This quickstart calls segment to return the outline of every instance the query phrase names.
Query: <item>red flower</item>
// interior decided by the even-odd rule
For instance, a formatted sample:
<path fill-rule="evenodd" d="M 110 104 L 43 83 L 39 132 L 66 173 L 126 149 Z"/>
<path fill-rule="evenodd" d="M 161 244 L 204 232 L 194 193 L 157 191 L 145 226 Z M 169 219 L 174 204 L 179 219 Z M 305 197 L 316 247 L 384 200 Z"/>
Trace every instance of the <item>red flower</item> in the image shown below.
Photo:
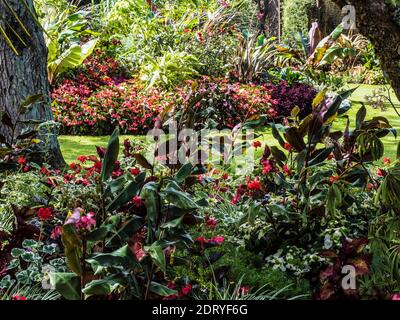
<path fill-rule="evenodd" d="M 190 31 L 190 29 L 186 28 L 182 31 L 184 31 L 184 33 L 189 33 Z"/>
<path fill-rule="evenodd" d="M 21 155 L 20 157 L 19 155 L 18 162 L 20 165 L 25 165 L 27 162 L 27 158 L 26 160 L 25 156 Z"/>
<path fill-rule="evenodd" d="M 201 32 L 197 32 L 197 40 L 202 43 L 204 42 L 204 40 L 203 33 Z"/>
<path fill-rule="evenodd" d="M 241 286 L 239 290 L 242 295 L 247 295 L 249 293 L 250 287 L 248 286 Z"/>
<path fill-rule="evenodd" d="M 82 163 L 87 162 L 85 161 L 89 158 L 88 157 L 81 155 L 77 157 L 77 160 Z"/>
<path fill-rule="evenodd" d="M 143 201 L 140 196 L 136 195 L 135 195 L 133 199 L 133 201 L 135 205 L 136 206 L 138 207 L 142 205 Z"/>
<path fill-rule="evenodd" d="M 52 209 L 50 208 L 39 208 L 38 212 L 37 213 L 39 219 L 43 221 L 45 221 L 49 220 L 52 216 Z"/>
<path fill-rule="evenodd" d="M 254 180 L 248 182 L 247 185 L 248 189 L 253 190 L 259 190 L 261 189 L 261 185 L 259 180 L 257 179 L 259 178 L 255 178 Z"/>
<path fill-rule="evenodd" d="M 332 153 L 330 153 L 327 158 L 328 160 L 332 160 L 334 158 L 334 154 Z"/>
<path fill-rule="evenodd" d="M 30 166 L 23 166 L 22 170 L 23 172 L 27 172 L 30 171 Z"/>
<path fill-rule="evenodd" d="M 41 170 L 39 172 L 44 175 L 48 176 L 50 175 L 50 171 L 44 166 L 42 166 Z"/>
<path fill-rule="evenodd" d="M 11 300 L 27 300 L 27 298 L 25 296 L 15 295 L 13 296 L 12 296 Z"/>
<path fill-rule="evenodd" d="M 185 295 L 189 295 L 192 290 L 192 285 L 190 284 L 188 284 L 182 288 L 182 294 Z"/>
<path fill-rule="evenodd" d="M 335 183 L 335 182 L 340 180 L 340 177 L 338 176 L 331 176 L 329 179 L 329 180 L 331 184 Z"/>
<path fill-rule="evenodd" d="M 69 166 L 71 170 L 75 170 L 80 167 L 80 166 L 73 162 L 72 161 Z"/>
<path fill-rule="evenodd" d="M 136 168 L 132 168 L 131 170 L 130 168 L 130 173 L 133 175 L 138 175 L 140 173 L 140 169 Z"/>
<path fill-rule="evenodd" d="M 284 149 L 286 149 L 288 151 L 292 151 L 293 147 L 288 143 L 285 143 L 284 145 Z"/>
<path fill-rule="evenodd" d="M 253 144 L 252 144 L 254 148 L 258 148 L 262 146 L 262 143 L 259 141 L 253 141 Z"/>
<path fill-rule="evenodd" d="M 388 165 L 387 166 L 391 164 L 391 159 L 387 157 L 386 156 L 383 160 L 384 165 Z"/>
<path fill-rule="evenodd" d="M 229 178 L 229 174 L 227 173 L 223 173 L 222 175 L 222 179 L 227 180 Z"/>
<path fill-rule="evenodd" d="M 206 221 L 205 226 L 210 228 L 213 229 L 215 228 L 217 224 L 217 220 L 213 217 L 210 217 L 206 219 Z"/>
<path fill-rule="evenodd" d="M 216 236 L 211 239 L 211 240 L 219 245 L 223 243 L 225 239 L 223 236 Z"/>
<path fill-rule="evenodd" d="M 94 164 L 94 167 L 97 172 L 100 172 L 102 168 L 102 163 L 100 161 L 96 161 Z"/>
<path fill-rule="evenodd" d="M 387 174 L 388 173 L 384 170 L 379 168 L 377 170 L 377 175 L 380 177 L 385 177 Z"/>

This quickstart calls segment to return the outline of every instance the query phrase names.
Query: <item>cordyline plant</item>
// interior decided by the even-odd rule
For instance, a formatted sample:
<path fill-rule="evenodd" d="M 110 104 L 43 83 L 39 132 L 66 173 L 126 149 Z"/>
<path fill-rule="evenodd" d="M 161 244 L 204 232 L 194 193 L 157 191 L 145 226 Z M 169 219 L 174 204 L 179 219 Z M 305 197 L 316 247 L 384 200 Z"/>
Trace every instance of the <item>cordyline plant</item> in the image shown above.
<path fill-rule="evenodd" d="M 183 225 L 193 225 L 201 220 L 194 214 L 200 207 L 208 204 L 202 199 L 196 200 L 182 188 L 193 173 L 193 164 L 187 164 L 170 171 L 172 176 L 153 176 L 154 168 L 141 154 L 132 155 L 140 165 L 152 173 L 147 177 L 144 171 L 135 176 L 127 173 L 115 179 L 110 179 L 119 154 L 119 132 L 117 128 L 111 137 L 103 159 L 101 172 L 98 177 L 98 192 L 101 198 L 100 209 L 101 215 L 97 218 L 96 227 L 81 229 L 83 209 L 77 208 L 67 218 L 62 230 L 62 240 L 69 273 L 55 273 L 51 275 L 52 281 L 58 291 L 67 299 L 79 299 L 109 297 L 124 299 L 153 299 L 177 294 L 177 291 L 166 286 L 166 280 L 171 261 L 178 265 L 179 259 L 171 258 L 177 248 L 187 248 L 193 241 Z M 84 222 L 93 226 L 92 216 L 87 214 Z"/>
<path fill-rule="evenodd" d="M 325 98 L 326 92 L 322 91 L 314 100 L 312 113 L 300 120 L 298 108 L 293 109 L 291 118 L 286 126 L 269 123 L 266 116 L 246 122 L 245 126 L 253 128 L 267 124 L 272 128 L 272 133 L 278 142 L 278 146 L 266 146 L 260 162 L 261 166 L 259 176 L 238 187 L 236 194 L 232 201 L 236 203 L 246 197 L 258 200 L 250 206 L 248 212 L 238 222 L 240 226 L 245 223 L 252 225 L 256 219 L 265 221 L 271 228 L 264 236 L 254 235 L 247 243 L 247 249 L 261 253 L 266 257 L 276 253 L 278 249 L 290 246 L 320 250 L 324 232 L 330 222 L 346 218 L 344 215 L 347 209 L 356 206 L 361 221 L 368 221 L 369 225 L 375 224 L 376 230 L 375 238 L 384 243 L 388 251 L 392 247 L 392 270 L 399 270 L 399 250 L 392 236 L 398 232 L 398 190 L 400 190 L 399 167 L 398 163 L 386 170 L 380 169 L 377 177 L 371 172 L 371 165 L 384 155 L 384 147 L 381 139 L 391 133 L 396 137 L 397 133 L 386 118 L 378 116 L 366 121 L 366 108 L 362 105 L 356 114 L 355 127 L 351 128 L 349 119 L 346 113 L 351 107 L 345 100 L 355 90 L 350 90 L 331 98 Z M 355 190 L 368 190 L 375 191 L 375 205 L 371 199 L 371 208 L 361 208 Z M 333 123 L 338 116 L 347 119 L 347 124 L 343 132 L 333 130 Z M 369 273 L 370 259 L 365 256 L 359 263 L 364 265 L 363 275 Z M 320 262 L 311 267 L 310 273 L 318 276 L 321 266 Z M 339 293 L 333 288 L 331 293 L 321 292 L 318 297 L 333 297 Z M 376 214 L 376 222 L 363 219 L 371 219 L 371 213 Z M 333 256 L 325 257 L 325 261 L 333 260 Z M 387 240 L 390 233 L 392 241 Z M 257 168 L 253 174 L 259 174 Z M 379 253 L 373 249 L 373 254 Z M 327 289 L 322 285 L 321 290 Z M 337 260 L 334 264 L 342 261 Z"/>

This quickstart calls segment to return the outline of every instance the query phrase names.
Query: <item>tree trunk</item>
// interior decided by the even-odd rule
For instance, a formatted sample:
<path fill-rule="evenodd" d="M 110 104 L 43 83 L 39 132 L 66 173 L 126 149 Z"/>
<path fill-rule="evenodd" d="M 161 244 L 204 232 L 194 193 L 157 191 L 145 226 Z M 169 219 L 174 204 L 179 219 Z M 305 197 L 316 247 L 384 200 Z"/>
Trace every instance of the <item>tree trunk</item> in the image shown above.
<path fill-rule="evenodd" d="M 0 25 L 4 30 L 17 50 L 18 55 L 13 51 L 4 36 L 0 35 L 0 112 L 7 110 L 12 118 L 16 119 L 18 107 L 27 97 L 38 94 L 43 94 L 42 102 L 38 102 L 25 114 L 21 116 L 21 120 L 34 119 L 47 124 L 40 126 L 38 138 L 43 141 L 43 155 L 39 157 L 38 162 L 45 162 L 55 167 L 62 167 L 65 163 L 62 156 L 57 138 L 57 129 L 53 121 L 51 108 L 50 91 L 47 74 L 47 50 L 42 31 L 24 6 L 22 0 L 8 0 L 8 2 L 23 23 L 30 36 L 24 30 L 4 2 L 0 0 Z M 4 135 L 9 143 L 13 140 L 11 131 L 3 124 L 0 128 L 0 133 Z M 17 132 L 14 137 L 22 131 L 27 125 L 21 123 L 17 128 Z M 31 6 L 32 12 L 34 12 L 32 0 L 25 1 Z M 25 46 L 18 38 L 19 36 L 26 44 Z"/>
<path fill-rule="evenodd" d="M 374 47 L 382 69 L 385 75 L 397 96 L 400 100 L 400 27 L 395 21 L 393 16 L 395 12 L 395 7 L 385 2 L 385 0 L 332 0 L 341 7 L 348 5 L 354 6 L 356 13 L 356 25 L 361 34 L 362 34 L 370 40 Z"/>

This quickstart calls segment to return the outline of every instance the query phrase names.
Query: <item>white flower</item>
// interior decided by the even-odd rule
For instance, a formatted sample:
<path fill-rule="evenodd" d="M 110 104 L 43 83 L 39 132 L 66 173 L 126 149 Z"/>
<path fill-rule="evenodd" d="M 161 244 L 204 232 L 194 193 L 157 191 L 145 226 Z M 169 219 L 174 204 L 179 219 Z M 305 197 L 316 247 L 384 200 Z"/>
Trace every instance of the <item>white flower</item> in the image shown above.
<path fill-rule="evenodd" d="M 326 235 L 324 239 L 324 248 L 326 249 L 330 249 L 332 247 L 333 243 L 329 235 Z"/>

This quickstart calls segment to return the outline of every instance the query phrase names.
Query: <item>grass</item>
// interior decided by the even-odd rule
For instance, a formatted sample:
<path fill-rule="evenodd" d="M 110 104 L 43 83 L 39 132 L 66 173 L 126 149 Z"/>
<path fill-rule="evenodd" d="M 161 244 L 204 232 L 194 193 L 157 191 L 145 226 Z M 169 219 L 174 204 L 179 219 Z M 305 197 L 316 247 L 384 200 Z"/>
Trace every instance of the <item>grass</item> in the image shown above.
<path fill-rule="evenodd" d="M 96 137 L 88 136 L 60 136 L 59 139 L 64 157 L 67 163 L 75 161 L 77 156 L 82 155 L 89 155 L 96 154 L 95 146 L 107 147 L 108 136 L 100 136 Z M 366 102 L 365 95 L 371 95 L 373 91 L 379 88 L 379 86 L 365 85 L 360 85 L 350 98 L 353 102 L 352 108 L 347 114 L 350 119 L 351 126 L 354 127 L 355 123 L 356 114 L 361 105 L 362 102 Z M 386 117 L 394 128 L 400 129 L 400 118 L 389 104 L 387 106 L 387 110 L 384 111 L 367 106 L 367 120 L 375 116 L 382 116 Z M 396 158 L 397 142 L 393 135 L 389 135 L 383 139 L 385 147 L 385 156 L 391 158 L 392 160 Z M 276 144 L 269 128 L 261 132 L 264 142 L 271 145 Z M 145 136 L 122 136 L 120 140 L 122 144 L 125 138 L 135 141 L 136 140 L 145 141 Z M 346 123 L 346 119 L 338 119 L 334 127 L 335 130 L 342 130 Z M 392 98 L 395 105 L 400 111 L 400 103 L 395 97 L 394 93 L 392 93 Z"/>

